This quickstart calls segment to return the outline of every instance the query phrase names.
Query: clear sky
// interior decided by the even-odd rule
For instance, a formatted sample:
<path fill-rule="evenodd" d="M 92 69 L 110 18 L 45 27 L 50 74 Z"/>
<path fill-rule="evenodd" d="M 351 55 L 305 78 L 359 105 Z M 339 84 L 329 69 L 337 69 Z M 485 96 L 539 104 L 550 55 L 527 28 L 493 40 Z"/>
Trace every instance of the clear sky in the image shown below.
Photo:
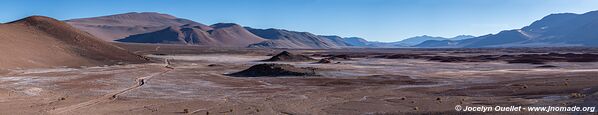
<path fill-rule="evenodd" d="M 68 19 L 98 16 L 131 12 L 157 12 L 169 14 L 182 18 L 190 19 L 205 24 L 212 24 L 220 22 L 230 22 L 257 28 L 279 28 L 300 31 L 305 31 L 321 35 L 337 35 L 346 37 L 353 36 L 361 37 L 375 41 L 395 41 L 414 36 L 425 35 L 449 37 L 465 34 L 478 36 L 487 34 L 496 33 L 502 30 L 521 28 L 549 14 L 566 12 L 575 13 L 584 13 L 589 11 L 598 10 L 598 0 L 3 0 L 0 6 L 0 22 L 7 22 L 31 15 L 42 15 L 64 20 Z"/>

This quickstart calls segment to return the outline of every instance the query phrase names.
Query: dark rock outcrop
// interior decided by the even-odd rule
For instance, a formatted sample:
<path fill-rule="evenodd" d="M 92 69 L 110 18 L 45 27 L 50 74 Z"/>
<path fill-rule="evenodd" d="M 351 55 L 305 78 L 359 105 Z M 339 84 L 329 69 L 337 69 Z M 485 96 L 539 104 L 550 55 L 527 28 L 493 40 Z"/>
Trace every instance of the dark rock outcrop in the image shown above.
<path fill-rule="evenodd" d="M 351 60 L 351 57 L 348 55 L 331 55 L 325 59 L 334 60 Z"/>
<path fill-rule="evenodd" d="M 535 67 L 538 68 L 555 68 L 559 66 L 549 65 L 542 65 L 540 66 Z"/>
<path fill-rule="evenodd" d="M 302 68 L 297 67 L 287 64 L 275 64 L 269 63 L 271 64 L 261 64 L 255 65 L 245 70 L 238 72 L 230 74 L 229 75 L 237 77 L 268 77 L 287 76 L 312 76 L 316 75 L 316 70 L 317 69 L 308 67 Z"/>
<path fill-rule="evenodd" d="M 263 61 L 284 61 L 291 62 L 308 61 L 314 61 L 317 59 L 314 59 L 308 56 L 297 54 L 293 54 L 289 52 L 285 51 L 282 52 L 274 56 L 269 59 Z"/>
<path fill-rule="evenodd" d="M 324 58 L 326 59 L 322 59 L 317 62 L 318 63 L 325 64 L 332 63 L 332 60 L 328 59 Z"/>

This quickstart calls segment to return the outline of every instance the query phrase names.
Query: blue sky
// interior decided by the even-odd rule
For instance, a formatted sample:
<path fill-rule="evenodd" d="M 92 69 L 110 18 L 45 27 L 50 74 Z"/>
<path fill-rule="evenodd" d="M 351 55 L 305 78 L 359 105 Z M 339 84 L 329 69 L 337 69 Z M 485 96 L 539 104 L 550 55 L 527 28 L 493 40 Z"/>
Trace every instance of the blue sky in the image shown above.
<path fill-rule="evenodd" d="M 159 12 L 193 20 L 205 24 L 212 24 L 220 22 L 231 22 L 257 28 L 279 28 L 300 31 L 305 31 L 322 35 L 356 36 L 375 41 L 397 41 L 405 38 L 422 35 L 449 37 L 465 34 L 478 36 L 498 32 L 502 30 L 521 28 L 549 14 L 566 12 L 575 13 L 584 13 L 589 11 L 598 10 L 598 0 L 3 0 L 0 6 L 0 22 L 7 22 L 31 15 L 42 15 L 64 20 L 68 19 L 98 16 L 131 12 Z"/>

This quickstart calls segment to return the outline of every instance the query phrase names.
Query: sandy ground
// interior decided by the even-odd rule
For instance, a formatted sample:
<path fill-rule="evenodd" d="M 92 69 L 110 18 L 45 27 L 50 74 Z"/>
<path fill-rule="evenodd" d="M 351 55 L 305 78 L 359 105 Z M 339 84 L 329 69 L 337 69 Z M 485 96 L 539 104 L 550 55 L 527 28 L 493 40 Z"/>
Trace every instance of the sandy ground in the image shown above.
<path fill-rule="evenodd" d="M 536 68 L 537 65 L 523 64 L 509 64 L 498 62 L 460 63 L 448 63 L 406 59 L 357 58 L 336 64 L 316 64 L 312 62 L 283 62 L 302 67 L 317 67 L 319 76 L 285 77 L 267 77 L 249 78 L 231 77 L 224 74 L 240 71 L 255 64 L 264 63 L 259 61 L 270 57 L 263 55 L 226 54 L 180 55 L 147 55 L 153 59 L 170 59 L 175 69 L 164 68 L 164 64 L 138 64 L 98 67 L 68 68 L 17 69 L 0 71 L 0 114 L 182 114 L 340 114 L 466 114 L 454 110 L 455 105 L 482 106 L 509 106 L 513 105 L 534 106 L 596 106 L 597 102 L 598 81 L 595 77 L 598 73 L 598 63 L 577 63 L 559 62 L 550 64 L 560 66 L 556 68 Z M 514 114 L 575 114 L 568 112 L 524 112 Z M 570 96 L 577 93 L 586 95 L 582 97 Z"/>

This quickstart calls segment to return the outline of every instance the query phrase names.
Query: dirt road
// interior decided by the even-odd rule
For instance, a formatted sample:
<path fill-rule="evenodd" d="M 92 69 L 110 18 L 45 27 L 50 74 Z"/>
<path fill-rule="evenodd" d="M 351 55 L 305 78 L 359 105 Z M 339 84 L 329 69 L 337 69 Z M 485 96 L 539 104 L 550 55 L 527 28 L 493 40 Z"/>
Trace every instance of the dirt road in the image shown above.
<path fill-rule="evenodd" d="M 109 102 L 114 100 L 118 98 L 119 95 L 126 93 L 135 89 L 139 88 L 147 83 L 147 81 L 153 77 L 162 75 L 173 70 L 174 69 L 169 68 L 165 68 L 162 72 L 152 74 L 152 75 L 137 78 L 135 84 L 125 89 L 120 90 L 109 93 L 101 97 L 91 100 L 76 104 L 67 106 L 65 107 L 58 108 L 48 111 L 48 113 L 55 114 L 59 114 L 67 112 L 81 108 L 88 107 L 102 103 Z"/>

